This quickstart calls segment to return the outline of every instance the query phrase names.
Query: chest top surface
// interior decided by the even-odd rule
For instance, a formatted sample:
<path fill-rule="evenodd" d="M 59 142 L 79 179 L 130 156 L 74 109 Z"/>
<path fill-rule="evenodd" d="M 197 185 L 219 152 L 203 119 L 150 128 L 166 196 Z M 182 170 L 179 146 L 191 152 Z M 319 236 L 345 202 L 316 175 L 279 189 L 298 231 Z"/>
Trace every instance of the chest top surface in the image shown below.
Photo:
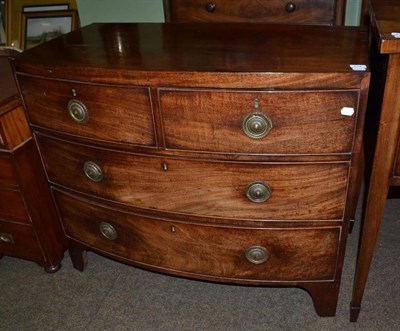
<path fill-rule="evenodd" d="M 159 24 L 155 23 L 106 23 L 93 24 L 26 51 L 16 58 L 16 67 L 19 72 L 35 74 L 57 78 L 75 78 L 70 72 L 79 72 L 92 80 L 100 81 L 104 78 L 105 72 L 120 71 L 118 78 L 123 84 L 125 79 L 134 78 L 139 75 L 162 74 L 157 77 L 166 81 L 170 73 L 207 73 L 221 76 L 228 74 L 249 73 L 253 74 L 302 73 L 354 73 L 349 64 L 368 65 L 366 30 L 361 28 L 301 26 L 236 23 L 227 24 L 215 23 L 206 24 L 196 23 Z"/>

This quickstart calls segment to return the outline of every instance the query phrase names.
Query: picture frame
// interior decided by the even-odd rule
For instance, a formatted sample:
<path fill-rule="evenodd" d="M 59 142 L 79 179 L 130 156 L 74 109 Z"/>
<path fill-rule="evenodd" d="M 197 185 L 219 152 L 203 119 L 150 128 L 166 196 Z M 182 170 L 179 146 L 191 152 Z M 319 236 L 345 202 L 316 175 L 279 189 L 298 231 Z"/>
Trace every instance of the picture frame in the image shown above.
<path fill-rule="evenodd" d="M 25 50 L 70 32 L 77 28 L 77 10 L 58 10 L 56 11 L 26 12 L 22 12 L 21 25 L 21 49 Z"/>
<path fill-rule="evenodd" d="M 7 5 L 8 7 L 8 0 L 0 0 L 0 46 L 6 46 L 7 44 L 7 36 L 8 26 L 7 24 L 8 20 L 7 15 L 8 17 Z"/>
<path fill-rule="evenodd" d="M 78 11 L 76 0 L 5 0 L 7 4 L 7 45 L 20 49 L 22 44 L 21 37 L 24 33 L 21 31 L 22 21 L 22 15 L 20 14 L 24 12 L 24 7 L 33 7 L 46 6 L 63 5 L 68 4 L 69 10 L 74 10 Z M 79 23 L 79 15 L 77 14 L 78 25 Z"/>
<path fill-rule="evenodd" d="M 47 4 L 33 5 L 27 5 L 23 6 L 23 12 L 36 12 L 51 11 L 66 10 L 70 10 L 70 7 L 68 3 L 63 4 L 59 3 L 61 4 L 51 4 L 45 5 Z"/>

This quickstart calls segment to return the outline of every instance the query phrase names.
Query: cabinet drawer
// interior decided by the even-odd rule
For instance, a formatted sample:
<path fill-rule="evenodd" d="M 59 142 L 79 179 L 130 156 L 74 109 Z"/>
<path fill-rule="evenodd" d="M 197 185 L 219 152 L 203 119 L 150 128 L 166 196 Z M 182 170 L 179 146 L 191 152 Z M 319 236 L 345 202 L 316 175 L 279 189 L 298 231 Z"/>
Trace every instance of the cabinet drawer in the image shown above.
<path fill-rule="evenodd" d="M 358 91 L 315 91 L 311 92 L 281 91 L 247 92 L 231 91 L 160 90 L 162 118 L 166 147 L 170 149 L 233 153 L 292 154 L 303 154 L 350 153 L 353 146 L 353 139 L 356 120 L 356 110 L 358 102 Z M 342 115 L 342 107 L 352 108 L 354 112 L 353 116 Z"/>
<path fill-rule="evenodd" d="M 314 1 L 304 0 L 291 1 L 273 0 L 263 0 L 259 1 L 249 0 L 216 0 L 212 1 L 204 0 L 170 0 L 171 16 L 171 21 L 182 22 L 202 21 L 207 22 L 273 22 L 286 23 L 319 24 L 334 24 L 334 13 L 335 0 L 318 0 Z"/>
<path fill-rule="evenodd" d="M 0 186 L 16 186 L 18 185 L 18 181 L 16 173 L 14 169 L 13 161 L 9 155 L 8 154 L 0 153 Z"/>
<path fill-rule="evenodd" d="M 102 251 L 140 263 L 164 269 L 169 269 L 203 275 L 248 280 L 280 280 L 285 281 L 298 280 L 326 280 L 334 278 L 335 269 L 340 237 L 340 227 L 318 228 L 287 228 L 283 229 L 227 227 L 215 225 L 200 225 L 147 218 L 118 211 L 72 197 L 55 190 L 55 195 L 66 234 L 70 237 Z"/>
<path fill-rule="evenodd" d="M 4 255 L 17 257 L 40 262 L 44 262 L 44 258 L 42 253 L 41 248 L 36 238 L 36 235 L 32 226 L 25 224 L 17 224 L 9 222 L 0 221 L 0 255 Z"/>
<path fill-rule="evenodd" d="M 0 218 L 4 219 L 17 221 L 24 222 L 31 222 L 28 214 L 20 191 L 11 189 L 0 188 Z"/>
<path fill-rule="evenodd" d="M 133 144 L 151 146 L 155 145 L 155 135 L 149 93 L 147 88 L 128 87 L 90 84 L 73 83 L 33 78 L 22 76 L 19 81 L 30 120 L 32 124 L 74 135 L 83 136 L 88 138 Z"/>
<path fill-rule="evenodd" d="M 347 186 L 348 164 L 325 163 L 312 164 L 229 162 L 208 161 L 147 156 L 118 152 L 71 143 L 39 135 L 37 137 L 50 181 L 89 194 L 143 208 L 215 217 L 223 217 L 245 219 L 284 219 L 301 220 L 312 219 L 316 220 L 339 219 L 343 217 Z M 248 198 L 261 194 L 260 198 L 267 197 L 270 192 L 270 198 L 264 202 L 253 202 Z M 84 170 L 85 166 L 88 173 L 97 181 L 89 179 Z M 101 174 L 96 180 L 95 174 Z"/>

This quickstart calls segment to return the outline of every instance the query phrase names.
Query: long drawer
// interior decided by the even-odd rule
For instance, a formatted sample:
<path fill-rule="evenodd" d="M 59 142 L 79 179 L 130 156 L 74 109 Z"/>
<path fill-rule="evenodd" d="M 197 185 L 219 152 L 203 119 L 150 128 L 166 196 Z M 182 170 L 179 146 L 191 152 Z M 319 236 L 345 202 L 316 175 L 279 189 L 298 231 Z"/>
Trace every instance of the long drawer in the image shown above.
<path fill-rule="evenodd" d="M 109 150 L 73 143 L 37 134 L 37 138 L 49 179 L 54 183 L 95 196 L 143 208 L 205 216 L 243 219 L 342 220 L 347 190 L 347 181 L 349 170 L 347 163 L 273 163 L 223 162 L 140 155 Z"/>
<path fill-rule="evenodd" d="M 90 201 L 79 199 L 56 190 L 54 192 L 65 231 L 68 236 L 98 250 L 133 261 L 137 263 L 166 270 L 231 279 L 273 281 L 332 280 L 334 276 L 341 233 L 341 227 L 313 228 L 245 228 L 195 224 L 142 217 L 121 211 L 112 209 Z"/>
<path fill-rule="evenodd" d="M 163 89 L 159 91 L 165 143 L 168 149 L 233 153 L 290 154 L 308 154 L 351 153 L 352 149 L 358 102 L 358 91 L 353 90 L 335 91 L 256 91 L 227 91 L 205 90 Z"/>
<path fill-rule="evenodd" d="M 19 80 L 30 122 L 35 125 L 71 134 L 95 139 L 139 145 L 152 146 L 156 144 L 152 110 L 148 88 L 76 83 L 33 78 L 20 75 Z"/>
<path fill-rule="evenodd" d="M 252 0 L 216 0 L 212 1 L 202 0 L 168 0 L 171 11 L 171 15 L 172 21 L 183 22 L 191 22 L 195 21 L 210 22 L 267 22 L 313 24 L 334 24 L 334 0 L 316 0 L 312 1 L 306 0 L 297 0 L 293 2 L 278 0 L 260 0 L 256 1 Z"/>
<path fill-rule="evenodd" d="M 17 257 L 37 261 L 43 263 L 44 261 L 44 257 L 40 246 L 38 241 L 34 230 L 32 226 L 27 224 L 17 224 L 12 222 L 0 221 L 0 255 L 14 256 Z"/>

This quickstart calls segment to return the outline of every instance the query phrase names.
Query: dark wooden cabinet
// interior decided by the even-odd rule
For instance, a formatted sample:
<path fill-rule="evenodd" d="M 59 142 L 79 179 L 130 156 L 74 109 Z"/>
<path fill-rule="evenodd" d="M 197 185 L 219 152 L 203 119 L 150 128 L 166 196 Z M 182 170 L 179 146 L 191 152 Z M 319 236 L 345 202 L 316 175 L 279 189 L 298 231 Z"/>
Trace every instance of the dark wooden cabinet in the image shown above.
<path fill-rule="evenodd" d="M 236 22 L 262 23 L 278 23 L 301 24 L 328 25 L 342 25 L 344 21 L 346 2 L 345 0 L 297 0 L 294 1 L 286 0 L 181 0 L 163 0 L 164 8 L 164 13 L 166 22 Z"/>
<path fill-rule="evenodd" d="M 133 265 L 170 274 L 211 281 L 242 284 L 303 287 L 311 293 L 318 314 L 328 317 L 335 314 L 355 183 L 369 81 L 366 31 L 359 28 L 300 26 L 296 29 L 282 25 L 180 23 L 176 24 L 93 24 L 22 53 L 15 61 L 18 79 L 28 115 L 69 244 L 69 250 L 74 266 L 81 271 L 86 267 L 86 250 L 91 250 Z"/>
<path fill-rule="evenodd" d="M 0 56 L 0 198 L 0 256 L 7 255 L 34 261 L 45 268 L 46 272 L 54 272 L 59 269 L 66 247 L 66 242 L 45 175 L 39 154 L 28 125 L 8 58 Z"/>

